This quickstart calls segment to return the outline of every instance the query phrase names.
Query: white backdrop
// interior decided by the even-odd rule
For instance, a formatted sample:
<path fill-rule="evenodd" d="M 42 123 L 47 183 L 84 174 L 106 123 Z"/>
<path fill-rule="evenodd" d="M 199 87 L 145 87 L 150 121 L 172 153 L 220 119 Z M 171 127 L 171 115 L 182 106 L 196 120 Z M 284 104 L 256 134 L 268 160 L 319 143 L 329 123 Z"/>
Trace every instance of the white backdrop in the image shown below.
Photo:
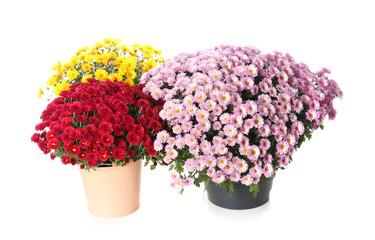
<path fill-rule="evenodd" d="M 313 239 L 339 239 L 343 237 L 361 239 L 374 239 L 374 168 L 374 74 L 374 16 L 371 1 L 289 1 L 158 1 L 78 1 L 2 1 L 0 5 L 1 46 L 0 59 L 1 75 L 0 192 L 0 239 L 123 239 L 127 238 L 186 239 Z M 338 82 L 344 93 L 344 99 L 334 101 L 338 114 L 336 120 L 325 123 L 325 131 L 317 130 L 310 141 L 305 143 L 293 157 L 294 162 L 276 176 L 269 203 L 256 209 L 243 211 L 224 210 L 211 204 L 202 189 L 191 187 L 181 196 L 169 186 L 170 175 L 165 167 L 155 170 L 143 169 L 142 178 L 141 208 L 132 215 L 117 219 L 100 219 L 89 214 L 79 173 L 75 167 L 63 166 L 60 162 L 49 160 L 30 139 L 45 103 L 37 98 L 38 88 L 44 86 L 52 73 L 49 69 L 59 60 L 66 61 L 82 46 L 91 46 L 106 37 L 123 39 L 124 44 L 149 44 L 162 51 L 165 58 L 184 52 L 192 52 L 222 44 L 252 45 L 264 52 L 278 51 L 290 53 L 296 60 L 306 62 L 314 72 L 327 65 L 332 71 L 331 77 Z"/>

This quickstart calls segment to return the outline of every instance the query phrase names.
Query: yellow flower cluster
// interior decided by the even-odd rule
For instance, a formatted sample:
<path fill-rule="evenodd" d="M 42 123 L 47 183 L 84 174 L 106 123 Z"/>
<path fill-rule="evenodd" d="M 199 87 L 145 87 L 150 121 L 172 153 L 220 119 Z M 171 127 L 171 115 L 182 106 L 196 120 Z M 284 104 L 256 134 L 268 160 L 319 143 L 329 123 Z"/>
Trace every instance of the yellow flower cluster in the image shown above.
<path fill-rule="evenodd" d="M 138 85 L 142 74 L 148 71 L 159 63 L 165 61 L 161 56 L 161 51 L 155 49 L 148 45 L 144 45 L 134 44 L 130 48 L 125 45 L 120 45 L 121 40 L 117 39 L 104 39 L 103 43 L 98 42 L 92 48 L 85 47 L 78 50 L 75 55 L 66 63 L 62 65 L 60 61 L 50 69 L 57 72 L 47 80 L 47 84 L 52 87 L 54 94 L 58 97 L 61 91 L 69 89 L 70 85 L 80 82 L 87 82 L 87 78 L 94 78 L 100 81 L 104 81 L 108 79 L 115 82 L 123 82 L 129 86 Z M 42 89 L 39 90 L 39 99 L 43 93 Z"/>

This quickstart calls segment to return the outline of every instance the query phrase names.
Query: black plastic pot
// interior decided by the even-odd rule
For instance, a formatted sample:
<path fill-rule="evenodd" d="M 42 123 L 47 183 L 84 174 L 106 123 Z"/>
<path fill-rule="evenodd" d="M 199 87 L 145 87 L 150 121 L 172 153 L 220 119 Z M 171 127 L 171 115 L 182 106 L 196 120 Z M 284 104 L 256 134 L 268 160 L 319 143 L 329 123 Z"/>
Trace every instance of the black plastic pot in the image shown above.
<path fill-rule="evenodd" d="M 255 198 L 249 190 L 249 186 L 244 185 L 240 183 L 236 182 L 233 183 L 234 189 L 232 196 L 228 193 L 226 188 L 220 187 L 213 182 L 209 181 L 207 187 L 207 191 L 208 199 L 214 204 L 220 207 L 231 209 L 235 209 L 239 210 L 244 209 L 249 209 L 258 207 L 264 204 L 269 201 L 269 196 L 272 186 L 273 178 L 271 178 L 267 181 L 263 181 L 259 182 L 259 188 L 260 190 Z"/>

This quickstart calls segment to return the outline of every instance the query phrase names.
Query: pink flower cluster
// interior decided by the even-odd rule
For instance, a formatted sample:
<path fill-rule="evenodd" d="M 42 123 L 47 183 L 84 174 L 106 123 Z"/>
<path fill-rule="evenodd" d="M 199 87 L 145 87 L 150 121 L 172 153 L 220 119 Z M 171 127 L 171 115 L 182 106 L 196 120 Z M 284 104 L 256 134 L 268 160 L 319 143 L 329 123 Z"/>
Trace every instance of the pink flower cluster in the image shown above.
<path fill-rule="evenodd" d="M 213 49 L 200 51 L 195 54 L 181 54 L 152 69 L 142 76 L 141 82 L 146 84 L 143 91 L 157 100 L 162 98 L 166 101 L 160 115 L 170 125 L 170 131 L 160 131 L 154 144 L 154 149 L 165 153 L 163 164 L 175 164 L 172 185 L 180 189 L 192 183 L 198 173 L 207 176 L 215 183 L 221 183 L 225 181 L 240 182 L 246 185 L 257 184 L 261 178 L 271 178 L 276 170 L 289 164 L 293 153 L 306 136 L 321 125 L 326 115 L 332 120 L 337 115 L 332 103 L 335 96 L 342 97 L 342 92 L 335 81 L 328 78 L 329 69 L 325 68 L 315 73 L 311 72 L 305 63 L 298 63 L 288 54 L 284 55 L 278 52 L 265 55 L 253 47 L 220 46 Z M 183 161 L 183 168 L 187 174 L 178 169 L 178 161 Z M 191 156 L 187 158 L 178 155 Z"/>

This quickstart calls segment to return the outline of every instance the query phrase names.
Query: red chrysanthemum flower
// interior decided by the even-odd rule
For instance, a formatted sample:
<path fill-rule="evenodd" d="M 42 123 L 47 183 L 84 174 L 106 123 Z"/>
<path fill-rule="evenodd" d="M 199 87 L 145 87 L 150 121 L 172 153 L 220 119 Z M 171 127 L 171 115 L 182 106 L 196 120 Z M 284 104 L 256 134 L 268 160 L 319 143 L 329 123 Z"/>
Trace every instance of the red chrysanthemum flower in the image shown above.
<path fill-rule="evenodd" d="M 149 125 L 153 131 L 158 132 L 162 129 L 162 127 L 161 123 L 155 120 L 151 119 L 149 123 Z"/>
<path fill-rule="evenodd" d="M 99 124 L 99 128 L 100 130 L 108 133 L 112 133 L 113 129 L 112 124 L 108 122 L 104 121 L 103 121 Z"/>
<path fill-rule="evenodd" d="M 78 115 L 76 118 L 77 121 L 80 122 L 86 122 L 87 118 L 86 115 Z"/>
<path fill-rule="evenodd" d="M 141 137 L 134 132 L 130 132 L 129 134 L 128 132 L 127 139 L 128 141 L 131 145 L 136 146 L 138 145 L 141 140 Z"/>
<path fill-rule="evenodd" d="M 47 145 L 49 149 L 54 150 L 58 149 L 59 145 L 60 147 L 60 141 L 56 138 L 52 138 L 54 139 L 50 139 L 48 142 L 48 145 Z"/>
<path fill-rule="evenodd" d="M 62 163 L 66 165 L 71 163 L 71 157 L 69 156 L 63 156 L 62 161 Z"/>
<path fill-rule="evenodd" d="M 69 153 L 74 154 L 72 155 L 77 155 L 78 154 L 80 149 L 79 150 L 79 146 L 76 145 L 72 145 L 69 149 Z"/>
<path fill-rule="evenodd" d="M 89 123 L 95 125 L 96 125 L 100 122 L 99 121 L 96 117 L 93 117 L 89 118 Z"/>
<path fill-rule="evenodd" d="M 119 160 L 121 160 L 125 158 L 127 156 L 125 150 L 121 148 L 117 148 L 119 147 L 115 148 L 113 153 L 113 157 Z"/>
<path fill-rule="evenodd" d="M 31 141 L 37 143 L 39 142 L 40 138 L 40 134 L 38 133 L 34 133 L 31 138 Z"/>
<path fill-rule="evenodd" d="M 128 149 L 128 154 L 130 157 L 134 157 L 135 155 L 135 151 L 132 149 Z"/>

